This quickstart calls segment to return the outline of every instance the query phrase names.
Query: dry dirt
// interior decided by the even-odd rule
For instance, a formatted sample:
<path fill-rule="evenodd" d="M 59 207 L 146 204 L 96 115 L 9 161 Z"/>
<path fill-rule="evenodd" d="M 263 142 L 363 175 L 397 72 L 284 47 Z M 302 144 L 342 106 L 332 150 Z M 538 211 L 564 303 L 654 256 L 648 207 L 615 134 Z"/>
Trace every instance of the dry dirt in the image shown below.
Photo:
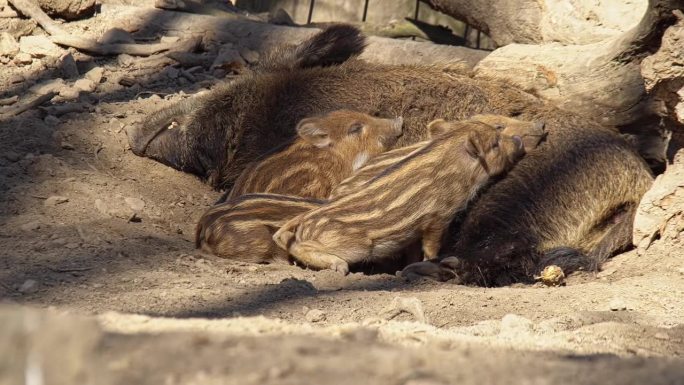
<path fill-rule="evenodd" d="M 0 118 L 0 303 L 0 345 L 8 351 L 0 354 L 0 383 L 32 383 L 27 378 L 48 377 L 47 383 L 74 383 L 88 377 L 92 383 L 356 384 L 361 383 L 397 384 L 490 383 L 684 384 L 684 232 L 672 242 L 657 241 L 643 256 L 633 251 L 612 258 L 601 273 L 573 275 L 563 287 L 519 286 L 491 289 L 428 282 L 408 283 L 389 275 L 343 277 L 329 271 L 313 272 L 292 266 L 250 265 L 218 259 L 195 252 L 192 240 L 196 219 L 220 196 L 194 177 L 134 155 L 127 149 L 126 128 L 158 108 L 227 80 L 200 69 L 193 83 L 167 69 L 137 76 L 135 70 L 145 59 L 119 60 L 75 54 L 81 75 L 92 67 L 103 67 L 104 75 L 95 92 L 80 94 L 83 111 L 48 117 L 43 109 L 33 109 L 13 118 Z M 23 94 L 32 83 L 61 76 L 36 58 L 31 65 L 4 64 L 0 76 L 0 98 Z M 137 85 L 126 87 L 115 81 L 124 75 L 136 77 Z M 49 380 L 56 361 L 62 373 Z M 74 25 L 93 23 L 89 30 L 97 29 L 97 18 Z"/>

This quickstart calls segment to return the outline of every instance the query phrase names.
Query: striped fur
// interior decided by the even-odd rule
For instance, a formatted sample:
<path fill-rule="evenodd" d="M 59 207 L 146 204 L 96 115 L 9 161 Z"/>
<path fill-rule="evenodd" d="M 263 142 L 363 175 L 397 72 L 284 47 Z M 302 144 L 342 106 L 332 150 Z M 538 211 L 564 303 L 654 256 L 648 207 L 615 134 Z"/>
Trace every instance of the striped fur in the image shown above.
<path fill-rule="evenodd" d="M 521 138 L 502 135 L 493 127 L 476 121 L 465 121 L 449 132 L 439 136 L 374 177 L 361 189 L 293 219 L 278 230 L 273 239 L 282 248 L 288 250 L 295 259 L 314 269 L 332 269 L 347 274 L 350 264 L 380 261 L 392 257 L 414 242 L 421 240 L 424 256 L 435 258 L 440 247 L 442 236 L 452 219 L 490 178 L 507 170 L 525 154 Z"/>
<path fill-rule="evenodd" d="M 383 119 L 352 111 L 338 110 L 320 116 L 303 119 L 297 126 L 298 138 L 283 150 L 267 157 L 263 161 L 251 163 L 242 173 L 228 196 L 228 200 L 249 193 L 271 193 L 321 199 L 326 199 L 334 186 L 354 172 L 355 168 L 361 167 L 369 158 L 381 153 L 389 148 L 401 134 L 402 119 Z"/>
<path fill-rule="evenodd" d="M 332 200 L 353 192 L 361 188 L 370 180 L 392 165 L 429 143 L 429 141 L 423 141 L 410 146 L 398 148 L 381 154 L 373 158 L 351 176 L 343 181 L 333 189 L 328 198 Z M 536 147 L 546 134 L 543 123 L 525 121 L 499 115 L 480 114 L 469 119 L 487 124 L 501 130 L 502 134 L 512 136 L 517 135 L 521 137 L 526 149 L 531 149 Z M 449 122 L 439 119 L 431 122 L 428 126 L 428 132 L 432 138 L 450 131 L 458 126 L 459 122 Z"/>
<path fill-rule="evenodd" d="M 288 253 L 276 246 L 271 238 L 276 230 L 291 218 L 321 206 L 325 201 L 272 194 L 248 194 L 231 201 L 212 207 L 204 213 L 197 225 L 195 239 L 196 247 L 219 257 L 255 263 L 288 262 Z"/>

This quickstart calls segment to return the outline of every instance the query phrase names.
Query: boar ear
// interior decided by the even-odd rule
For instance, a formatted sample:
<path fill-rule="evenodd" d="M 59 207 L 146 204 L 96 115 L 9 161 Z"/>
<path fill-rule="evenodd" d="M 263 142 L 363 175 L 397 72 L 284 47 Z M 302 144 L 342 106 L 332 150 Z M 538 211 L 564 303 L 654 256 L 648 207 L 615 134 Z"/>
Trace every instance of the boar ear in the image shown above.
<path fill-rule="evenodd" d="M 296 129 L 297 133 L 302 139 L 311 144 L 317 147 L 321 148 L 329 146 L 331 142 L 328 132 L 317 124 L 316 119 L 312 119 L 308 118 L 303 120 L 299 122 Z"/>
<path fill-rule="evenodd" d="M 437 119 L 432 121 L 428 125 L 428 131 L 431 137 L 435 137 L 444 133 L 450 130 L 450 123 L 442 119 Z"/>
<path fill-rule="evenodd" d="M 472 157 L 476 159 L 480 159 L 483 155 L 481 150 L 480 148 L 476 143 L 476 141 L 472 134 L 469 134 L 466 139 L 465 144 L 465 149 L 468 154 Z"/>

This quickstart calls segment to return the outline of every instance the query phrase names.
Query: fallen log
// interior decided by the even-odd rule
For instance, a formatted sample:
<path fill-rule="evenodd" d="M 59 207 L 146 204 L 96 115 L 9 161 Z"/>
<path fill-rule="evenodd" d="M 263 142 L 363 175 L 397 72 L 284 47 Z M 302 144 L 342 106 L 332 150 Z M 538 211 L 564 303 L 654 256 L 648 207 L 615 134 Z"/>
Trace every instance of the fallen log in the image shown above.
<path fill-rule="evenodd" d="M 129 30 L 137 30 L 141 33 L 164 33 L 182 36 L 186 34 L 204 37 L 205 41 L 210 40 L 221 43 L 230 42 L 257 52 L 262 52 L 274 46 L 284 44 L 295 44 L 315 34 L 320 29 L 275 25 L 247 20 L 228 20 L 221 17 L 167 11 L 151 8 L 144 8 L 107 4 L 103 4 L 100 16 L 109 20 L 110 27 L 117 27 Z M 431 43 L 400 40 L 371 36 L 368 47 L 361 57 L 367 60 L 387 64 L 428 64 L 445 63 L 471 68 L 490 52 L 462 47 L 437 45 Z"/>

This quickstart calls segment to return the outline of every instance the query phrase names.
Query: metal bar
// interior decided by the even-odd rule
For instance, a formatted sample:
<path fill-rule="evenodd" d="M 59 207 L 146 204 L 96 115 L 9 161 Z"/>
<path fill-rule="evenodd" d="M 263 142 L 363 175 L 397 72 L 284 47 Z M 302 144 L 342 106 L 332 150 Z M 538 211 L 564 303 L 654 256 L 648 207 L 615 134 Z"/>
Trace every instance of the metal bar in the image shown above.
<path fill-rule="evenodd" d="M 310 4 L 309 9 L 307 20 L 307 24 L 310 24 L 312 19 L 313 12 L 315 4 L 315 0 L 310 0 Z"/>
<path fill-rule="evenodd" d="M 469 46 L 469 40 L 468 40 L 470 29 L 470 25 L 466 23 L 465 25 L 464 32 L 464 36 L 463 36 L 465 41 L 465 45 L 468 46 Z"/>
<path fill-rule="evenodd" d="M 414 20 L 418 20 L 419 11 L 420 1 L 421 0 L 416 0 L 416 3 L 414 16 Z M 416 37 L 414 36 L 410 38 L 414 41 L 416 40 Z"/>
<path fill-rule="evenodd" d="M 367 18 L 367 14 L 369 2 L 369 0 L 365 0 L 363 12 L 362 17 L 362 22 L 365 22 Z"/>

